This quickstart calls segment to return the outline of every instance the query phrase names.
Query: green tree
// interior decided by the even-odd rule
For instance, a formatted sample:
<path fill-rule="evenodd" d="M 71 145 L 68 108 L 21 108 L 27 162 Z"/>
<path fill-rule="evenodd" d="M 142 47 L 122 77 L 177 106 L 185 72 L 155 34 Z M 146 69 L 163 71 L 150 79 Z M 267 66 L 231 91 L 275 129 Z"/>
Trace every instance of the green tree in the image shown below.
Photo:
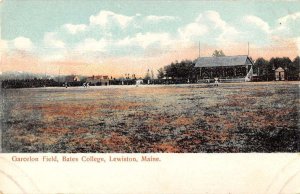
<path fill-rule="evenodd" d="M 165 66 L 165 69 L 164 67 L 166 77 L 171 77 L 173 79 L 176 77 L 177 71 L 175 63 L 172 62 L 170 65 Z"/>
<path fill-rule="evenodd" d="M 214 57 L 216 57 L 225 56 L 225 55 L 222 50 L 215 50 L 212 55 Z"/>
<path fill-rule="evenodd" d="M 287 70 L 287 75 L 289 80 L 300 80 L 300 63 L 299 56 L 297 56 L 290 65 Z"/>
<path fill-rule="evenodd" d="M 144 78 L 146 80 L 150 80 L 151 76 L 150 75 L 150 70 L 148 69 L 146 74 Z"/>
<path fill-rule="evenodd" d="M 284 69 L 286 71 L 286 75 L 287 77 L 290 72 L 289 71 L 289 67 L 292 62 L 288 57 L 283 57 L 281 58 L 277 57 L 275 58 L 271 58 L 269 63 L 270 63 L 271 72 L 273 73 L 269 74 L 269 80 L 274 80 L 275 78 L 275 70 L 280 67 Z"/>
<path fill-rule="evenodd" d="M 263 58 L 258 58 L 255 62 L 253 67 L 253 71 L 264 80 L 268 80 L 268 76 L 271 72 L 270 73 L 268 68 L 269 66 L 269 61 L 268 61 Z"/>
<path fill-rule="evenodd" d="M 169 65 L 165 66 L 165 69 L 164 67 L 166 77 L 171 77 L 172 79 L 176 78 L 177 79 L 189 79 L 196 76 L 197 75 L 195 75 L 197 71 L 195 67 L 195 63 L 190 60 L 184 60 L 180 62 L 176 61 L 174 64 L 173 62 Z"/>
<path fill-rule="evenodd" d="M 270 65 L 271 65 L 273 69 L 278 69 L 276 68 L 282 67 L 284 69 L 288 67 L 291 63 L 292 61 L 287 57 L 283 57 L 281 58 L 277 57 L 275 58 L 271 58 L 270 61 Z"/>
<path fill-rule="evenodd" d="M 156 71 L 158 71 L 157 78 L 159 79 L 163 79 L 165 76 L 164 70 L 165 69 L 161 68 Z"/>

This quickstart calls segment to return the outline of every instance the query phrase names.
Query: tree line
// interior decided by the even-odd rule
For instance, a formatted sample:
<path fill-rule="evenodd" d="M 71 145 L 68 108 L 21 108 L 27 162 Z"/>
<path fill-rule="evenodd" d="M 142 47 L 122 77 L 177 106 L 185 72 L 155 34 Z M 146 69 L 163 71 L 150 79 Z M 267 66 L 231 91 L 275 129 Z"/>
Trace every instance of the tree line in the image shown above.
<path fill-rule="evenodd" d="M 293 59 L 293 61 L 288 57 L 280 57 L 272 58 L 269 60 L 267 60 L 263 58 L 258 58 L 255 62 L 253 68 L 254 73 L 255 73 L 259 76 L 261 80 L 266 81 L 270 81 L 275 80 L 275 70 L 280 67 L 284 69 L 286 74 L 286 79 L 289 80 L 299 80 L 299 76 L 300 70 L 299 66 L 300 66 L 299 60 L 299 56 L 298 56 Z"/>
<path fill-rule="evenodd" d="M 260 81 L 270 81 L 275 80 L 275 70 L 280 67 L 284 69 L 286 73 L 287 80 L 300 80 L 300 71 L 299 67 L 300 65 L 299 60 L 299 56 L 298 56 L 292 60 L 288 57 L 274 57 L 269 60 L 267 60 L 261 57 L 255 60 L 253 67 L 253 73 L 257 75 Z M 161 68 L 157 72 L 157 79 L 170 79 L 189 80 L 193 82 L 199 78 L 199 68 L 195 67 L 196 60 L 186 60 L 188 59 L 180 61 L 176 61 Z M 225 56 L 222 51 L 215 52 L 212 55 L 216 57 L 221 56 Z"/>

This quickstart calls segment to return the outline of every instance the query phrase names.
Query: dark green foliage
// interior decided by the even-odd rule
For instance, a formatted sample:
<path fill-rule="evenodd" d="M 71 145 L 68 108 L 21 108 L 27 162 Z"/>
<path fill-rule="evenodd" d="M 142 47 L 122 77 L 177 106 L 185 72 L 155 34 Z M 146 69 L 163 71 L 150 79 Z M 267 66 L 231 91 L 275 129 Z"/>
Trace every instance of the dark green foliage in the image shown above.
<path fill-rule="evenodd" d="M 287 71 L 288 74 L 287 75 L 289 80 L 299 80 L 300 72 L 300 65 L 299 56 L 297 56 L 293 61 L 293 62 L 289 64 Z"/>
<path fill-rule="evenodd" d="M 172 62 L 171 64 L 164 67 L 165 72 L 165 76 L 168 78 L 170 77 L 173 79 L 192 79 L 196 78 L 197 74 L 197 68 L 195 68 L 195 64 L 193 61 L 189 60 L 184 60 L 180 62 L 176 61 L 175 63 Z"/>
<path fill-rule="evenodd" d="M 270 61 L 266 60 L 263 58 L 259 58 L 255 61 L 254 66 L 254 73 L 255 73 L 260 77 L 262 81 L 271 81 L 275 80 L 275 70 L 280 67 L 284 69 L 286 74 L 285 80 L 299 80 L 299 72 L 300 74 L 299 67 L 299 56 L 297 56 L 293 61 L 293 62 L 287 57 L 278 58 L 280 57 L 272 58 L 271 57 Z"/>
<path fill-rule="evenodd" d="M 164 70 L 165 69 L 161 68 L 156 71 L 158 71 L 157 78 L 160 79 L 164 78 L 165 76 Z"/>
<path fill-rule="evenodd" d="M 268 65 L 269 67 L 269 61 L 268 61 L 263 58 L 258 58 L 255 62 L 253 68 L 254 73 L 255 73 L 259 76 L 260 76 L 262 80 L 266 80 L 268 79 L 268 75 L 272 72 L 269 72 Z"/>

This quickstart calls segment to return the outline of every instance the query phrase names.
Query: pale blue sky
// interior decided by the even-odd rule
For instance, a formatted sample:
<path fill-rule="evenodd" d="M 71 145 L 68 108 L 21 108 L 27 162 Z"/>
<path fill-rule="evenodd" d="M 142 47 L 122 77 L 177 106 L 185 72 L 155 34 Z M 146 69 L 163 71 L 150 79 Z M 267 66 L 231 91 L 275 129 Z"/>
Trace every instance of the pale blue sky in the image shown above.
<path fill-rule="evenodd" d="M 144 32 L 151 30 L 162 31 L 175 32 L 178 27 L 187 23 L 191 22 L 202 12 L 209 10 L 217 11 L 225 21 L 235 24 L 240 23 L 239 19 L 245 15 L 254 15 L 259 17 L 265 21 L 271 26 L 275 25 L 277 19 L 286 15 L 300 11 L 299 1 L 291 2 L 272 2 L 242 1 L 217 1 L 213 2 L 205 1 L 114 1 L 114 4 L 109 1 L 101 1 L 89 0 L 85 1 L 75 0 L 24 0 L 4 0 L 1 5 L 2 11 L 2 39 L 13 39 L 19 36 L 29 37 L 33 42 L 40 41 L 43 37 L 45 32 L 53 31 L 65 23 L 88 23 L 89 17 L 96 14 L 102 10 L 108 10 L 123 15 L 132 16 L 139 13 L 145 16 L 150 15 L 165 15 L 176 16 L 181 19 L 168 24 L 162 23 L 152 26 L 147 26 L 139 31 Z"/>
<path fill-rule="evenodd" d="M 267 2 L 257 1 L 119 1 L 74 0 L 2 0 L 1 6 L 1 50 L 11 52 L 23 50 L 45 61 L 80 61 L 86 63 L 102 64 L 117 63 L 116 58 L 134 57 L 129 59 L 127 63 L 135 66 L 146 63 L 155 64 L 164 57 L 165 61 L 196 57 L 198 41 L 204 46 L 203 53 L 208 49 L 207 56 L 214 49 L 223 48 L 228 54 L 245 54 L 245 46 L 249 41 L 252 48 L 256 48 L 254 56 L 271 56 L 266 51 L 268 47 L 276 48 L 284 50 L 294 50 L 300 46 L 300 1 L 271 1 Z"/>

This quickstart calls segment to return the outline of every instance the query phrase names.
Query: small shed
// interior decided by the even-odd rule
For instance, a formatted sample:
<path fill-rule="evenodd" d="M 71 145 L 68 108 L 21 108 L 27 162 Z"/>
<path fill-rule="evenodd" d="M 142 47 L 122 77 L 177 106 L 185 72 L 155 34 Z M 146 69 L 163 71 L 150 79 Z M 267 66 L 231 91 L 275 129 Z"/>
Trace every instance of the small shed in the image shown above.
<path fill-rule="evenodd" d="M 280 67 L 275 70 L 275 75 L 276 81 L 284 81 L 285 79 L 285 70 L 282 68 Z"/>
<path fill-rule="evenodd" d="M 138 79 L 137 81 L 136 79 L 136 86 L 143 84 L 143 80 L 142 79 Z"/>

